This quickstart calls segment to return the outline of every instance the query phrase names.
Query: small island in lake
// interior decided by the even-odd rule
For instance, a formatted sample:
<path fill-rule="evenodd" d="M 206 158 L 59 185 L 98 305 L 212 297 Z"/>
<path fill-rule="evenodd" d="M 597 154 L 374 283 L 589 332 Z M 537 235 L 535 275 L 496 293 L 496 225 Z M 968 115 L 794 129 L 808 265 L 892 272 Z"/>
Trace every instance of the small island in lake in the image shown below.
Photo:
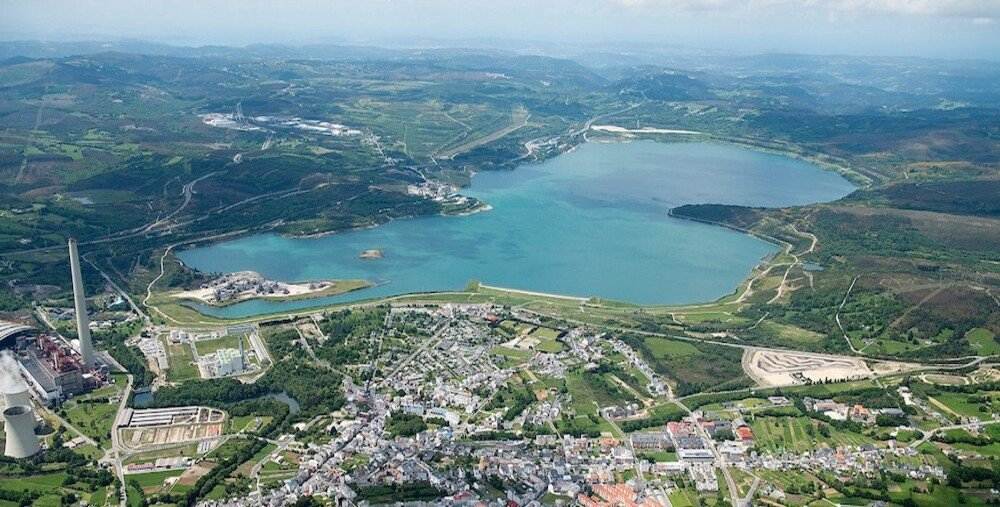
<path fill-rule="evenodd" d="M 384 256 L 383 251 L 379 249 L 369 249 L 364 251 L 358 256 L 362 259 L 371 260 L 382 259 Z"/>

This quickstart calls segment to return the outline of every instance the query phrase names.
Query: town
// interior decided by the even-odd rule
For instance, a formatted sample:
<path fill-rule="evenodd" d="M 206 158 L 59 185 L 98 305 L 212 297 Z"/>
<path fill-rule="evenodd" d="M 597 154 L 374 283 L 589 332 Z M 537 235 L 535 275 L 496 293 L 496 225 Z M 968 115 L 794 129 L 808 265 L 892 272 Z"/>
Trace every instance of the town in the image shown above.
<path fill-rule="evenodd" d="M 0 1 L 0 507 L 426 507 L 991 507 L 1000 501 L 1000 0 L 633 0 L 286 2 L 272 0 Z"/>
<path fill-rule="evenodd" d="M 194 490 L 242 449 L 256 449 L 237 469 L 220 478 L 202 503 L 211 506 L 285 505 L 306 498 L 326 498 L 340 505 L 424 500 L 445 505 L 491 505 L 580 504 L 585 506 L 790 503 L 877 491 L 888 480 L 922 484 L 928 491 L 951 480 L 948 460 L 982 460 L 977 449 L 997 442 L 1000 419 L 995 398 L 974 395 L 959 399 L 959 380 L 991 386 L 1000 372 L 985 366 L 967 377 L 922 372 L 916 365 L 899 362 L 843 367 L 857 360 L 814 354 L 805 355 L 755 347 L 744 350 L 743 365 L 759 386 L 718 393 L 677 394 L 678 385 L 650 363 L 648 351 L 634 349 L 628 333 L 563 322 L 533 312 L 498 304 L 396 304 L 316 313 L 255 324 L 189 328 L 152 324 L 142 312 L 115 302 L 111 285 L 94 302 L 107 308 L 94 313 L 80 291 L 72 309 L 39 309 L 48 330 L 6 322 L 0 329 L 13 352 L 1 356 L 7 457 L 22 458 L 59 446 L 92 455 L 127 488 L 109 485 L 119 497 L 140 494 L 162 502 Z M 152 378 L 144 386 L 106 351 L 94 349 L 91 330 L 103 338 L 121 328 L 123 343 L 139 350 Z M 234 379 L 249 401 L 213 404 L 213 396 L 180 395 L 176 402 L 158 402 L 165 393 L 182 392 L 200 379 Z M 304 407 L 298 402 L 316 388 L 279 378 L 274 388 L 262 390 L 277 369 L 305 367 L 328 371 L 320 406 Z M 661 338 L 657 345 L 681 354 L 690 344 Z M 975 416 L 961 407 L 979 402 Z M 73 278 L 79 277 L 79 261 L 72 262 Z M 53 440 L 53 427 L 68 436 Z M 183 403 L 204 399 L 210 406 Z"/>

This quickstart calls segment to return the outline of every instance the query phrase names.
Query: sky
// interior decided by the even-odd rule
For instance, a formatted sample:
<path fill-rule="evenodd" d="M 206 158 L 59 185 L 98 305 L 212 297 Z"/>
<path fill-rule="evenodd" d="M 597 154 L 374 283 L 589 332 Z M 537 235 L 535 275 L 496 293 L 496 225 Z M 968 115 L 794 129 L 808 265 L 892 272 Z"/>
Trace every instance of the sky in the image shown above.
<path fill-rule="evenodd" d="M 633 44 L 711 49 L 737 53 L 767 52 L 1000 59 L 1000 0 L 295 0 L 0 0 L 0 40 L 61 40 L 139 39 L 183 45 L 276 43 L 295 44 L 332 42 L 341 43 L 406 45 L 408 41 L 431 40 L 468 46 L 480 39 L 527 41 L 606 49 L 624 48 Z"/>

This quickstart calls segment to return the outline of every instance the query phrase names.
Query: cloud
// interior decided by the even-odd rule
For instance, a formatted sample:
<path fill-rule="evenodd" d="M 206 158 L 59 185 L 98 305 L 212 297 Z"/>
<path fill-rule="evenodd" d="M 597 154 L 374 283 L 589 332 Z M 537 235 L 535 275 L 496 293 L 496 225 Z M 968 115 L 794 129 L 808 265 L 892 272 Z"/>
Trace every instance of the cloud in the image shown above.
<path fill-rule="evenodd" d="M 639 8 L 685 12 L 717 12 L 721 13 L 737 11 L 747 12 L 790 11 L 824 13 L 859 14 L 877 14 L 957 18 L 966 18 L 972 20 L 1000 18 L 1000 0 L 606 0 L 625 8 Z M 984 24 L 981 20 L 976 24 Z"/>

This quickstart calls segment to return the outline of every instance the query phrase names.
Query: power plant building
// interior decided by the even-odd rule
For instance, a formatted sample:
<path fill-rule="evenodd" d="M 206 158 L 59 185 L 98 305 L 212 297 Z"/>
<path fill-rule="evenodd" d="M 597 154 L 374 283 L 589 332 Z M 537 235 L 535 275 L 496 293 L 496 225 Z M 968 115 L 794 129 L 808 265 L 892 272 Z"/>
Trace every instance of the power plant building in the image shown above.
<path fill-rule="evenodd" d="M 85 375 L 78 356 L 68 347 L 55 339 L 43 335 L 38 337 L 36 342 L 21 350 L 18 358 L 23 376 L 41 400 L 47 404 L 55 403 L 69 396 L 86 392 L 92 389 L 96 380 L 92 375 Z"/>
<path fill-rule="evenodd" d="M 216 352 L 216 376 L 226 376 L 239 374 L 243 373 L 245 369 L 244 364 L 243 355 L 240 350 L 229 348 L 221 349 Z"/>

